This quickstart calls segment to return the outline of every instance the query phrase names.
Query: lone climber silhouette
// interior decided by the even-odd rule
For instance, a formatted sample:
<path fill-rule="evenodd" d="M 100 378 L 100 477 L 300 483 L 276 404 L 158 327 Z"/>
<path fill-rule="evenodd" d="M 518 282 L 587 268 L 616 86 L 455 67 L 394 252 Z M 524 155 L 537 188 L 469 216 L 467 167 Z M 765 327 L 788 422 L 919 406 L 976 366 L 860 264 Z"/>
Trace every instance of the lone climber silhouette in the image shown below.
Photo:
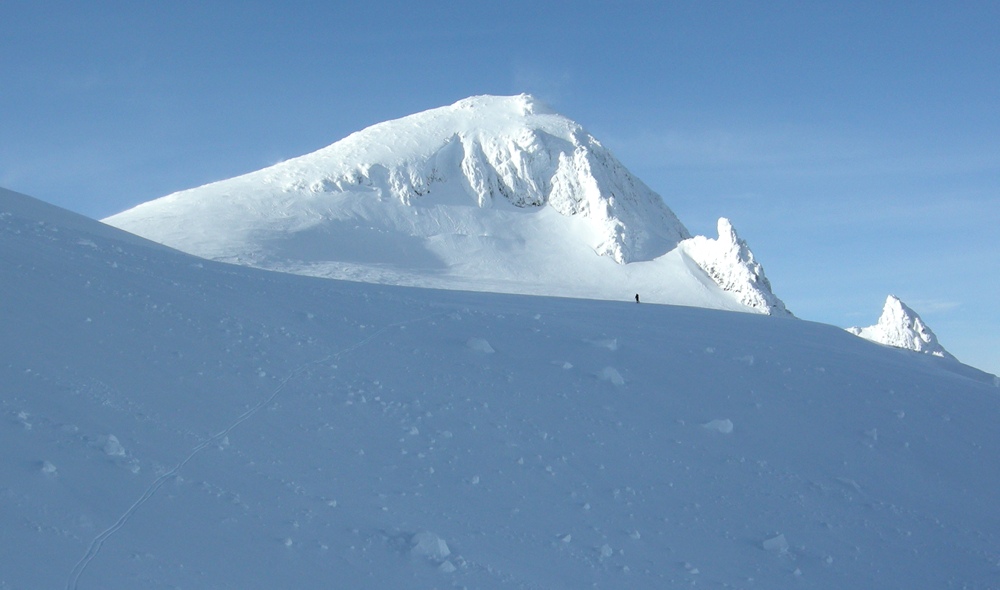
<path fill-rule="evenodd" d="M 640 301 L 639 295 L 637 294 L 636 293 L 635 298 L 636 303 L 639 303 Z"/>

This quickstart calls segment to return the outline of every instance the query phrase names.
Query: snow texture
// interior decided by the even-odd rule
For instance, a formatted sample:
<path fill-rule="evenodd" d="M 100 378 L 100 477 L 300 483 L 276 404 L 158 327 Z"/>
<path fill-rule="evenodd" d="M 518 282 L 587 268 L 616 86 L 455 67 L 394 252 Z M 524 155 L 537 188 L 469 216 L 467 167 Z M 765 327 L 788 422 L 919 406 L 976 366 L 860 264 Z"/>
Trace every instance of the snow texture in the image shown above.
<path fill-rule="evenodd" d="M 935 334 L 922 320 L 918 314 L 893 295 L 888 295 L 882 313 L 875 325 L 862 328 L 858 327 L 847 328 L 848 332 L 876 343 L 951 359 L 955 359 L 939 342 Z"/>
<path fill-rule="evenodd" d="M 990 467 L 1000 455 L 1000 409 L 994 377 L 947 359 L 875 346 L 830 325 L 690 307 L 408 288 L 305 277 L 207 261 L 161 247 L 6 190 L 0 193 L 0 444 L 6 460 L 0 475 L 0 588 L 475 588 L 488 589 L 665 588 L 996 588 L 999 572 L 1000 472 Z M 727 420 L 738 426 L 726 436 L 701 427 L 712 420 Z M 494 355 L 468 349 L 469 337 L 488 339 Z M 606 366 L 627 377 L 617 387 L 598 377 Z"/>
<path fill-rule="evenodd" d="M 642 301 L 783 314 L 784 310 L 743 241 L 730 254 L 723 246 L 736 235 L 720 236 L 719 247 L 676 248 L 691 235 L 659 196 L 629 172 L 604 146 L 577 123 L 558 114 L 530 95 L 506 97 L 480 96 L 364 129 L 320 150 L 253 173 L 169 195 L 107 218 L 107 223 L 186 252 L 211 259 L 294 273 L 385 284 L 621 300 L 641 294 Z M 686 252 L 698 254 L 693 264 Z"/>

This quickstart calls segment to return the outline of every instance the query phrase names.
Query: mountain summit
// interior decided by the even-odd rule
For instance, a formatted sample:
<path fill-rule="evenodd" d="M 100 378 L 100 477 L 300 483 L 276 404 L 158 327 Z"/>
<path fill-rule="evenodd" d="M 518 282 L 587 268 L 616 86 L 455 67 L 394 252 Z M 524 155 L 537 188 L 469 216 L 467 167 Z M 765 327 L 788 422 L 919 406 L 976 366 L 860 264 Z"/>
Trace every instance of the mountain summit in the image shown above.
<path fill-rule="evenodd" d="M 744 242 L 734 248 L 696 248 L 701 257 L 677 246 L 692 237 L 661 197 L 633 175 L 596 139 L 577 123 L 556 113 L 535 98 L 524 94 L 510 97 L 476 96 L 454 104 L 371 126 L 318 151 L 249 174 L 163 197 L 105 219 L 109 224 L 202 257 L 289 272 L 370 282 L 446 288 L 611 299 L 628 299 L 637 291 L 645 301 L 770 313 L 788 313 L 770 290 L 761 270 L 719 277 L 718 268 L 738 266 L 758 268 Z M 761 297 L 746 297 L 746 292 L 767 292 Z"/>
<path fill-rule="evenodd" d="M 863 338 L 882 344 L 946 358 L 955 358 L 939 343 L 935 334 L 923 321 L 918 314 L 906 305 L 898 298 L 890 294 L 886 299 L 881 316 L 876 324 L 868 327 L 850 327 L 847 331 Z"/>

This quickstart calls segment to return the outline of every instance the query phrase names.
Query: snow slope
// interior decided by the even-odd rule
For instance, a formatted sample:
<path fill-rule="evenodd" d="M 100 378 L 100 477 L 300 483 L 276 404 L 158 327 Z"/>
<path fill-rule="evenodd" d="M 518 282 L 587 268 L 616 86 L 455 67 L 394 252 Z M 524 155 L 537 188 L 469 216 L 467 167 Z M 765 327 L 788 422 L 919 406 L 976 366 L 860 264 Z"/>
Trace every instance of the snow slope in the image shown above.
<path fill-rule="evenodd" d="M 855 327 L 847 328 L 848 332 L 874 342 L 886 345 L 947 358 L 954 358 L 939 342 L 935 334 L 923 321 L 918 314 L 891 293 L 887 298 L 880 316 L 876 324 L 866 327 Z"/>
<path fill-rule="evenodd" d="M 1000 453 L 998 392 L 992 377 L 951 360 L 874 345 L 832 326 L 751 314 L 659 305 L 418 289 L 326 280 L 214 263 L 160 248 L 6 191 L 0 195 L 0 444 L 6 461 L 0 475 L 0 588 L 508 588 L 529 589 L 718 587 L 745 588 L 994 588 L 1000 585 L 1000 473 L 991 467 Z"/>
<path fill-rule="evenodd" d="M 771 313 L 785 309 L 769 291 L 762 297 L 744 297 L 743 292 L 770 288 L 766 284 L 716 283 L 717 276 L 702 269 L 742 264 L 741 260 L 694 260 L 676 246 L 691 235 L 660 197 L 627 170 L 615 157 L 580 126 L 526 95 L 508 97 L 480 96 L 362 130 L 321 150 L 249 174 L 163 197 L 105 219 L 112 225 L 202 257 L 294 273 L 388 284 L 624 300 L 639 292 L 645 301 Z M 745 282 L 744 273 L 728 276 Z"/>

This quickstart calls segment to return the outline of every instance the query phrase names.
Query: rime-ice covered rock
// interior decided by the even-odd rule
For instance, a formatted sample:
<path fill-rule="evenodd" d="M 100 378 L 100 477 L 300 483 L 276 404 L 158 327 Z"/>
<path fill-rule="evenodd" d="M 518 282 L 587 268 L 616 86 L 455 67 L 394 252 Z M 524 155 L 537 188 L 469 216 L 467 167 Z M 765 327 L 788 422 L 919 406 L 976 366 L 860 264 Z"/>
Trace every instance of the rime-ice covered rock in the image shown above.
<path fill-rule="evenodd" d="M 718 222 L 718 239 L 713 239 L 702 236 L 696 236 L 681 243 L 682 249 L 725 291 L 731 293 L 742 303 L 759 312 L 771 315 L 791 315 L 783 303 L 774 293 L 761 265 L 755 258 L 745 241 L 738 236 L 730 221 L 721 217 Z"/>
<path fill-rule="evenodd" d="M 877 343 L 946 358 L 955 358 L 939 343 L 935 334 L 923 321 L 918 314 L 893 295 L 888 295 L 877 324 L 867 327 L 855 327 L 847 328 L 848 332 Z"/>

